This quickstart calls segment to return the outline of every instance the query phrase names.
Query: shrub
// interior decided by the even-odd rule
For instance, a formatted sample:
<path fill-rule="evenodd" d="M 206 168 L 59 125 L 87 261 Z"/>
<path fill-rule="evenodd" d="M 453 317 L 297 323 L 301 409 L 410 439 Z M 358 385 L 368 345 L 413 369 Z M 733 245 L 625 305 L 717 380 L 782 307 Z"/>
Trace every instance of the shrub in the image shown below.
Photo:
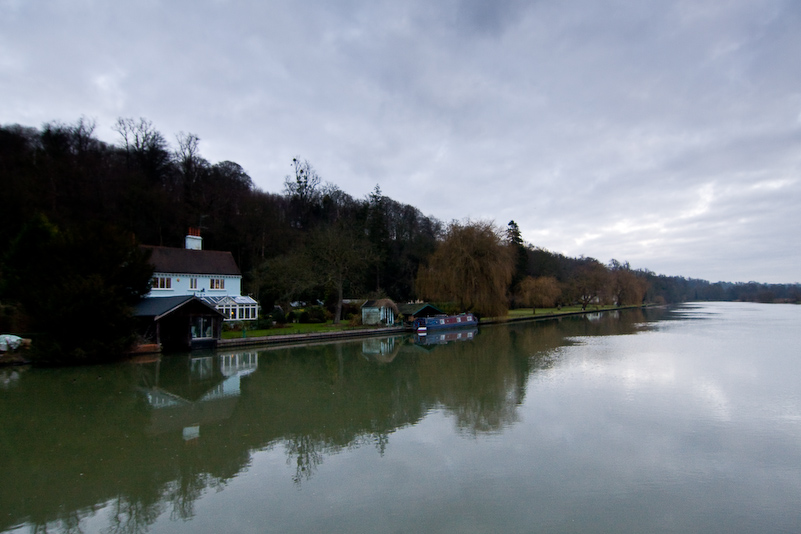
<path fill-rule="evenodd" d="M 322 306 L 311 306 L 306 308 L 305 308 L 301 314 L 301 318 L 299 322 L 304 323 L 323 323 L 330 319 L 331 314 L 325 310 Z"/>
<path fill-rule="evenodd" d="M 280 325 L 286 324 L 287 320 L 286 316 L 281 309 L 277 308 L 272 311 L 270 315 L 271 320 L 278 324 L 282 324 Z"/>

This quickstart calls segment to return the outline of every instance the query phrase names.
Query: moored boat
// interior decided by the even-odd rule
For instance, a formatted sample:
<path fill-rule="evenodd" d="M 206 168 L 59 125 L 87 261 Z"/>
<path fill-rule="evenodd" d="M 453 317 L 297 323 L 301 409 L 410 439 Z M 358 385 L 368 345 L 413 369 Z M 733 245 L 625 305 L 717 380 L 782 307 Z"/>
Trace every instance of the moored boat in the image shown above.
<path fill-rule="evenodd" d="M 455 315 L 441 315 L 418 318 L 414 323 L 414 331 L 419 334 L 424 334 L 430 330 L 434 330 L 474 326 L 478 325 L 478 320 L 476 316 L 470 313 Z"/>

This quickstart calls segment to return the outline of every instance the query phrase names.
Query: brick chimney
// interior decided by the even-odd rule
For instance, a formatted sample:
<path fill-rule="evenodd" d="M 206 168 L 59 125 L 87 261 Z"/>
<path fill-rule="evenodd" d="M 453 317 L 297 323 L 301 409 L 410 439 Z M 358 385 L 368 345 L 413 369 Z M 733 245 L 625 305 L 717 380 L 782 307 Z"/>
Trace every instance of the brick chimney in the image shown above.
<path fill-rule="evenodd" d="M 185 248 L 192 250 L 202 250 L 202 239 L 199 228 L 191 227 L 188 230 L 188 234 L 185 240 Z"/>

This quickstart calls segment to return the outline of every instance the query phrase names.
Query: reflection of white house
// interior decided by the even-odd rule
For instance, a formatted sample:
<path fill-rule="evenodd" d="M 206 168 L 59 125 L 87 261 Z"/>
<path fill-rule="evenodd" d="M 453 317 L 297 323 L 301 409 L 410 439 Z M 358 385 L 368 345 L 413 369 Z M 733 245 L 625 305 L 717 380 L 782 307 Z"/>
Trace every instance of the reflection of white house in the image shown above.
<path fill-rule="evenodd" d="M 256 371 L 258 367 L 258 352 L 244 352 L 191 358 L 185 375 L 176 383 L 161 385 L 157 362 L 153 379 L 147 380 L 149 386 L 141 388 L 152 408 L 150 432 L 157 434 L 181 430 L 184 440 L 190 441 L 201 438 L 201 426 L 216 425 L 231 416 L 238 401 L 242 378 Z"/>
<path fill-rule="evenodd" d="M 152 298 L 182 296 L 196 296 L 222 313 L 225 321 L 240 320 L 254 320 L 258 318 L 259 305 L 257 301 L 250 297 L 241 295 L 241 273 L 233 257 L 230 252 L 202 250 L 202 238 L 198 229 L 190 229 L 185 248 L 150 246 L 143 247 L 151 252 L 150 262 L 154 267 L 151 289 L 145 298 Z"/>
<path fill-rule="evenodd" d="M 220 370 L 222 375 L 226 377 L 224 381 L 213 389 L 206 393 L 200 400 L 202 401 L 231 396 L 238 396 L 240 393 L 240 381 L 241 377 L 249 375 L 257 369 L 258 365 L 258 353 L 240 353 L 225 355 L 219 355 L 220 363 Z"/>

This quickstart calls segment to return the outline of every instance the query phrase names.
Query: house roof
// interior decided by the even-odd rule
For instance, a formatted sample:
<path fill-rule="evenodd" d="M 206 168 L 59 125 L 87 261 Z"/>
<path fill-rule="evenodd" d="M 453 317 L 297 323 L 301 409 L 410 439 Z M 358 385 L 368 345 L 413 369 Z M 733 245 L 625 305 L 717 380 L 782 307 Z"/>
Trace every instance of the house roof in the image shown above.
<path fill-rule="evenodd" d="M 186 296 L 156 297 L 142 299 L 136 306 L 134 310 L 134 316 L 141 317 L 152 317 L 157 320 L 193 302 L 197 302 L 192 306 L 202 306 L 201 309 L 207 308 L 210 314 L 222 315 L 220 312 L 200 299 L 190 295 Z"/>
<path fill-rule="evenodd" d="M 142 245 L 143 249 L 151 251 L 150 263 L 154 266 L 155 272 L 209 275 L 230 275 L 241 276 L 241 273 L 231 253 L 226 251 L 194 250 L 178 248 Z"/>

